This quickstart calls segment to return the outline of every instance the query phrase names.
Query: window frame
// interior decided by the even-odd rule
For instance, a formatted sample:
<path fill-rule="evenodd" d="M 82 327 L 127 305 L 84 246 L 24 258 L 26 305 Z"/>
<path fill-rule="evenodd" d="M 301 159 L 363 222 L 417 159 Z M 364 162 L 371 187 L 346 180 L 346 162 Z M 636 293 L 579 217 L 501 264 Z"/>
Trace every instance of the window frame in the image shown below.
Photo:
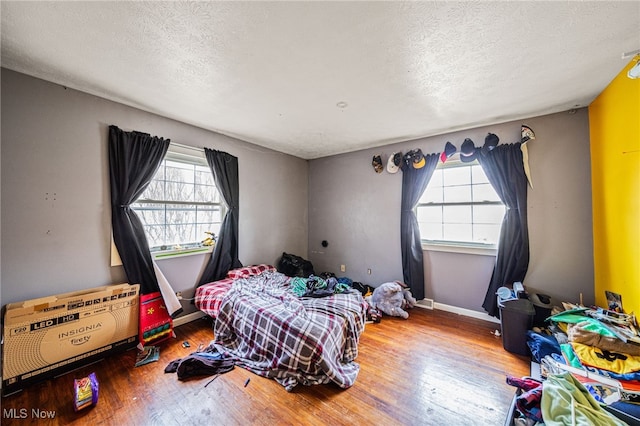
<path fill-rule="evenodd" d="M 190 255 L 212 252 L 214 246 L 204 246 L 201 241 L 193 241 L 191 242 L 180 242 L 176 244 L 166 244 L 150 246 L 151 255 L 156 259 L 161 259 L 169 257 L 189 256 Z M 210 173 L 210 168 L 205 156 L 204 150 L 188 146 L 171 143 L 162 161 L 161 167 L 164 167 L 166 161 L 171 161 L 186 164 L 192 166 L 204 166 Z M 218 202 L 189 201 L 181 200 L 161 200 L 145 198 L 139 198 L 131 205 L 136 212 L 140 217 L 139 209 L 133 206 L 143 204 L 185 205 L 194 206 L 209 206 L 216 207 L 220 212 L 220 225 L 224 218 L 227 208 L 217 187 L 214 186 L 220 197 Z M 162 226 L 167 226 L 166 221 Z M 143 220 L 143 226 L 147 227 Z M 149 240 L 145 230 L 145 235 Z"/>
<path fill-rule="evenodd" d="M 445 252 L 495 256 L 497 253 L 498 243 L 488 244 L 480 242 L 447 240 L 429 240 L 421 236 L 421 243 L 423 250 Z M 468 206 L 481 205 L 479 206 L 494 205 L 503 206 L 506 212 L 506 205 L 501 201 L 492 201 L 485 200 L 475 202 L 471 201 L 453 202 L 436 202 L 418 203 L 414 209 L 417 219 L 419 207 L 434 206 L 456 206 L 454 205 Z M 479 165 L 477 160 L 466 163 L 457 158 L 450 158 L 444 163 L 439 163 L 435 169 L 438 170 L 449 168 L 468 167 Z M 473 211 L 469 224 L 473 225 Z M 472 181 L 464 186 L 474 186 Z M 426 192 L 429 187 L 427 185 Z"/>

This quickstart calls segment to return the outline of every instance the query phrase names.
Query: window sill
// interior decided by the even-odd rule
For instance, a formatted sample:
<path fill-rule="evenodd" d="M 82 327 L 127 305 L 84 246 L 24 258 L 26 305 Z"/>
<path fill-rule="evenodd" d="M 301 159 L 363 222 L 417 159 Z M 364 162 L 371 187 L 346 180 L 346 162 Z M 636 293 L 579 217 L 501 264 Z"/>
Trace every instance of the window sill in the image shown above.
<path fill-rule="evenodd" d="M 156 251 L 151 253 L 153 260 L 161 260 L 169 258 L 183 257 L 188 256 L 211 253 L 213 250 L 213 246 L 208 246 L 206 247 L 196 247 L 181 249 L 175 249 Z"/>
<path fill-rule="evenodd" d="M 422 243 L 422 249 L 425 251 L 433 251 L 454 253 L 479 255 L 488 256 L 497 256 L 497 248 L 493 247 L 483 247 L 471 246 L 459 244 L 460 245 L 452 244 L 444 244 Z"/>

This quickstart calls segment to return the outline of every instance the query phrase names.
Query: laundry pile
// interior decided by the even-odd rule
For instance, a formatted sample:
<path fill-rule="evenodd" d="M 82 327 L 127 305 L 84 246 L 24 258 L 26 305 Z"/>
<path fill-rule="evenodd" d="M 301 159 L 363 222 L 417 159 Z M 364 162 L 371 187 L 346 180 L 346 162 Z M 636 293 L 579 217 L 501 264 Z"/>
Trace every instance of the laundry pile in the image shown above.
<path fill-rule="evenodd" d="M 517 378 L 507 375 L 507 383 L 519 389 L 516 399 L 516 413 L 514 425 L 534 425 L 538 423 L 549 425 L 583 424 L 618 425 L 640 422 L 640 339 L 635 316 L 595 307 L 589 308 L 577 305 L 564 304 L 564 310 L 555 307 L 553 313 L 547 320 L 545 328 L 536 328 L 527 332 L 527 342 L 533 358 L 541 367 L 541 378 Z"/>
<path fill-rule="evenodd" d="M 337 278 L 333 276 L 327 277 L 326 279 L 312 275 L 307 278 L 299 277 L 293 277 L 290 282 L 290 287 L 293 293 L 299 297 L 324 297 L 351 291 L 352 287 L 352 280 L 345 277 Z"/>

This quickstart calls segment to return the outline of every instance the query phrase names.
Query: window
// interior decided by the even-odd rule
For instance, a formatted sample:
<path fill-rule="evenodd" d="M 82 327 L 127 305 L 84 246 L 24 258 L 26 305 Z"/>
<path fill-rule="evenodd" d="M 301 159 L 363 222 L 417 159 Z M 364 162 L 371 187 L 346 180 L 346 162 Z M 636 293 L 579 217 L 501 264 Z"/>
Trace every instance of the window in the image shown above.
<path fill-rule="evenodd" d="M 201 242 L 207 238 L 206 231 L 218 235 L 224 211 L 224 203 L 222 203 L 211 172 L 203 152 L 192 148 L 171 144 L 163 162 L 145 191 L 132 207 L 136 210 L 143 223 L 151 251 L 188 249 L 201 246 Z"/>
<path fill-rule="evenodd" d="M 502 221 L 506 208 L 489 182 L 481 166 L 475 161 L 467 163 L 449 159 L 446 163 L 440 163 L 436 169 L 416 208 L 416 214 L 423 243 L 441 245 L 457 245 L 492 248 L 497 246 Z"/>

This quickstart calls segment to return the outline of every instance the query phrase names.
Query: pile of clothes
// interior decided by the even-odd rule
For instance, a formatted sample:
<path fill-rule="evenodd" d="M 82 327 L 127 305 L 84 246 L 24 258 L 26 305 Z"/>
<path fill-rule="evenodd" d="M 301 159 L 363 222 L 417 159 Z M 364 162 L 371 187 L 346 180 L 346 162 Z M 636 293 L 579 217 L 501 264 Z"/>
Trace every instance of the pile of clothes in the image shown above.
<path fill-rule="evenodd" d="M 299 297 L 324 297 L 347 292 L 351 290 L 351 280 L 347 278 L 340 278 L 330 277 L 326 279 L 312 275 L 307 278 L 299 277 L 293 277 L 290 282 L 290 286 L 293 293 Z"/>
<path fill-rule="evenodd" d="M 355 282 L 347 277 L 336 277 L 336 275 L 330 272 L 322 272 L 319 276 L 311 275 L 308 277 L 293 277 L 290 282 L 290 287 L 293 293 L 299 297 L 324 297 L 351 291 L 353 289 L 359 291 L 364 296 L 372 291 L 370 287 L 359 282 Z"/>
<path fill-rule="evenodd" d="M 627 424 L 619 418 L 640 420 L 640 338 L 634 316 L 617 313 L 598 308 L 590 308 L 566 304 L 564 311 L 555 310 L 554 314 L 547 319 L 547 328 L 527 331 L 527 340 L 533 359 L 541 365 L 541 379 L 507 377 L 507 383 L 520 389 L 516 400 L 517 416 L 513 423 L 531 426 L 538 423 L 548 425 L 582 424 L 619 425 Z"/>
<path fill-rule="evenodd" d="M 200 347 L 194 352 L 183 358 L 175 359 L 168 364 L 164 371 L 166 373 L 177 373 L 178 380 L 186 380 L 195 377 L 214 375 L 226 373 L 234 369 L 234 360 L 220 352 L 212 343 L 204 349 Z"/>

